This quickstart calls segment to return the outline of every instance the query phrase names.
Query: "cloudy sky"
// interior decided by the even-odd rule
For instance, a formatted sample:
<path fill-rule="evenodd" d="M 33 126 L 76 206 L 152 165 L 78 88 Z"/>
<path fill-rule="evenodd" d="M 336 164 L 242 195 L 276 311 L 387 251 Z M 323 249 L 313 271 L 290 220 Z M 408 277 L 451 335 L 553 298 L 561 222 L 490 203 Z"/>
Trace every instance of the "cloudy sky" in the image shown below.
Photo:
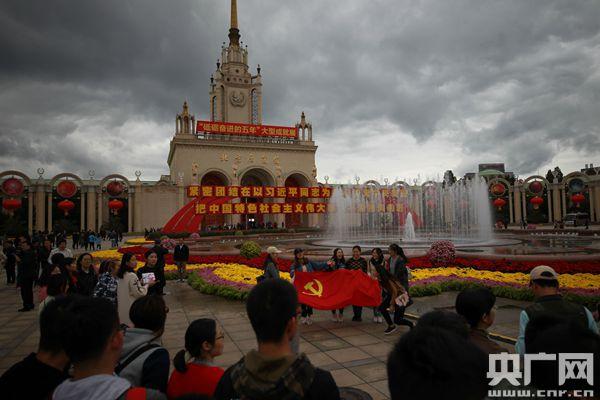
<path fill-rule="evenodd" d="M 292 125 L 303 109 L 314 126 L 320 179 L 329 174 L 331 181 L 346 182 L 352 178 L 439 178 L 447 168 L 459 175 L 474 170 L 480 162 L 506 162 L 507 169 L 521 175 L 542 172 L 558 164 L 566 173 L 591 162 L 600 165 L 600 2 L 596 0 L 535 1 L 475 0 L 237 0 L 242 40 L 248 45 L 252 69 L 262 65 L 265 124 Z M 136 169 L 143 170 L 143 179 L 155 179 L 167 172 L 168 144 L 174 130 L 174 117 L 186 98 L 198 120 L 208 118 L 208 83 L 228 30 L 229 0 L 61 0 L 45 1 L 1 0 L 0 5 L 0 170 L 18 169 L 34 175 L 38 167 L 46 168 L 46 176 L 69 170 L 86 177 L 91 168 L 99 175 L 116 172 L 132 177 Z"/>

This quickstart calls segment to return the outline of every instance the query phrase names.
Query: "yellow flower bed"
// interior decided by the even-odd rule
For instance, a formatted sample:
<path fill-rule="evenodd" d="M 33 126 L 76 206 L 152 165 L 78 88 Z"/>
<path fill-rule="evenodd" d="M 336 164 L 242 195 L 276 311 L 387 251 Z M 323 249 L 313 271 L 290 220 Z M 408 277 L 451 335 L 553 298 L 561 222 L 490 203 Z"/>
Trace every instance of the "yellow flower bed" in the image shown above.
<path fill-rule="evenodd" d="M 91 252 L 91 254 L 94 258 L 120 260 L 122 257 L 122 253 L 119 253 L 117 249 L 111 249 L 107 250 L 103 250 Z"/>
<path fill-rule="evenodd" d="M 131 245 L 137 245 L 150 244 L 154 243 L 153 241 L 149 240 L 147 240 L 143 237 L 138 237 L 136 238 L 129 239 L 124 243 Z"/>
<path fill-rule="evenodd" d="M 527 286 L 529 282 L 529 275 L 522 273 L 506 273 L 495 271 L 485 271 L 463 268 L 450 267 L 446 268 L 432 268 L 416 269 L 412 270 L 413 278 L 417 280 L 432 278 L 438 276 L 451 276 L 464 277 L 508 283 L 518 284 Z M 561 287 L 588 289 L 600 289 L 600 275 L 585 273 L 578 273 L 576 274 L 563 274 L 559 275 L 559 280 Z"/>

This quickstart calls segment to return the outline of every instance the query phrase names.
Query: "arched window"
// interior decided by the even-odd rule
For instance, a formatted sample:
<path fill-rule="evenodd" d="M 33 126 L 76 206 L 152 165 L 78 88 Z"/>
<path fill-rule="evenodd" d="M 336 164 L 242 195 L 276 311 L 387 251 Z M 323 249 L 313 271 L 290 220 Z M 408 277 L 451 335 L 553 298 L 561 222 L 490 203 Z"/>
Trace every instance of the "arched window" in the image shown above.
<path fill-rule="evenodd" d="M 225 113 L 226 101 L 225 90 L 224 86 L 221 86 L 221 119 L 224 123 L 225 121 Z"/>
<path fill-rule="evenodd" d="M 256 88 L 251 91 L 251 110 L 252 114 L 251 123 L 254 124 L 258 124 L 258 96 L 256 92 Z"/>
<path fill-rule="evenodd" d="M 211 121 L 215 121 L 216 117 L 216 106 L 217 108 L 216 100 L 216 96 L 213 96 L 211 100 Z"/>

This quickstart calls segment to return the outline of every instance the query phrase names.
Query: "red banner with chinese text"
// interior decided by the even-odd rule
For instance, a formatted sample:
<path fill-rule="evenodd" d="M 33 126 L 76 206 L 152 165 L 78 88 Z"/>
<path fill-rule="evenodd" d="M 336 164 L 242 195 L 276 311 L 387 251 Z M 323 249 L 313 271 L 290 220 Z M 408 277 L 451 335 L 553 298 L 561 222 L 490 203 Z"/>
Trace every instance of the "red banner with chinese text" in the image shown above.
<path fill-rule="evenodd" d="M 229 135 L 251 136 L 264 137 L 270 137 L 294 139 L 298 138 L 298 132 L 296 127 L 271 126 L 265 125 L 257 125 L 208 121 L 197 121 L 196 128 L 196 132 L 202 132 Z"/>
<path fill-rule="evenodd" d="M 257 198 L 327 198 L 331 197 L 332 189 L 329 187 L 284 187 L 262 186 L 206 186 L 192 185 L 187 187 L 187 197 L 223 197 L 246 198 L 250 197 Z"/>
<path fill-rule="evenodd" d="M 307 305 L 317 309 L 328 310 L 339 309 L 351 305 L 367 307 L 376 307 L 380 305 L 382 300 L 381 295 L 381 289 L 377 280 L 373 280 L 367 275 L 361 271 L 340 269 L 332 272 L 296 272 L 294 279 L 294 285 L 298 293 L 299 303 Z"/>
<path fill-rule="evenodd" d="M 195 213 L 199 215 L 216 215 L 239 214 L 304 214 L 315 213 L 319 214 L 327 212 L 327 203 L 234 203 L 210 204 L 196 203 Z"/>

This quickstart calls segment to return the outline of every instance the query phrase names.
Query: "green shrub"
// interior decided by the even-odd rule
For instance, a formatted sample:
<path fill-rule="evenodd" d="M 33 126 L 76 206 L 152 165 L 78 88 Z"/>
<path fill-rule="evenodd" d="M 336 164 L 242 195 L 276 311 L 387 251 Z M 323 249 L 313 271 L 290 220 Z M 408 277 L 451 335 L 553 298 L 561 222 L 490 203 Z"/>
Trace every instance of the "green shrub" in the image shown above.
<path fill-rule="evenodd" d="M 246 258 L 246 259 L 250 259 L 259 256 L 261 253 L 261 248 L 256 242 L 252 241 L 246 241 L 241 245 L 240 250 L 240 255 Z"/>
<path fill-rule="evenodd" d="M 244 232 L 240 230 L 236 230 L 234 235 L 237 236 L 243 236 L 244 234 Z"/>
<path fill-rule="evenodd" d="M 229 299 L 234 300 L 244 300 L 247 298 L 249 291 L 245 290 L 238 290 L 234 288 L 226 286 L 213 285 L 206 282 L 197 274 L 188 274 L 188 282 L 192 288 L 199 291 L 204 294 L 215 295 Z"/>

